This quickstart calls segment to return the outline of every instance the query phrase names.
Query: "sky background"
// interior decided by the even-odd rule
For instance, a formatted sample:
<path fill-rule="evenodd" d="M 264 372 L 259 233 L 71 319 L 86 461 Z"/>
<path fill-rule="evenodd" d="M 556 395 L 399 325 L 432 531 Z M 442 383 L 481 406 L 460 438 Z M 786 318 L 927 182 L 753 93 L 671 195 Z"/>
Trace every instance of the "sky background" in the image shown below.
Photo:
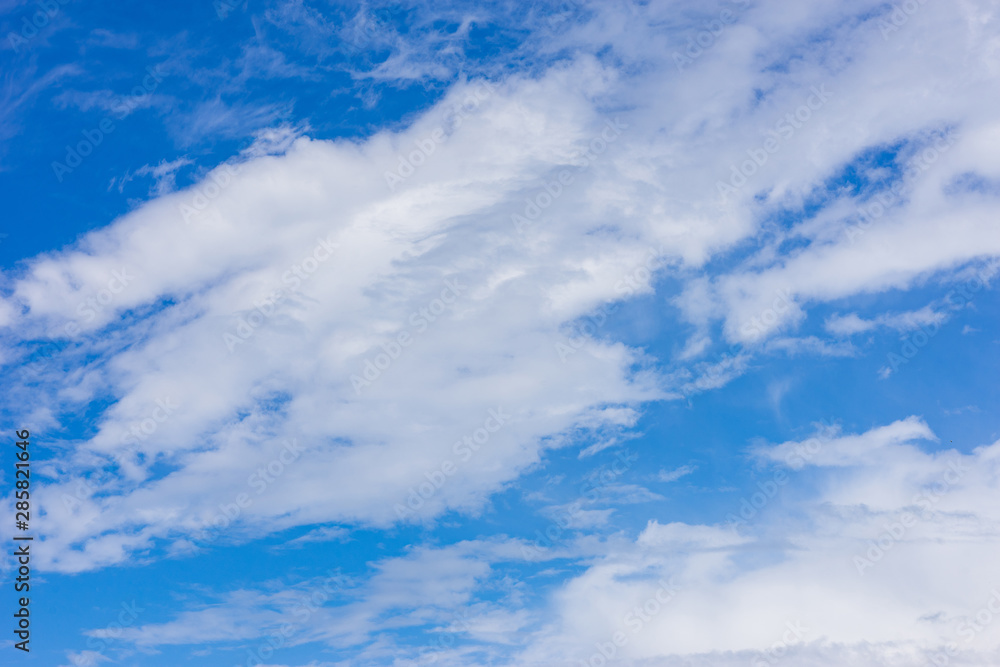
<path fill-rule="evenodd" d="M 1000 658 L 1000 436 L 997 423 L 1000 232 L 1000 4 L 988 0 L 804 3 L 782 0 L 418 3 L 259 0 L 149 4 L 0 0 L 0 355 L 5 446 L 0 537 L 13 545 L 14 430 L 32 431 L 32 653 L 17 652 L 9 629 L 0 639 L 4 665 L 461 666 L 998 665 Z M 5 548 L 0 579 L 11 614 L 16 563 Z"/>

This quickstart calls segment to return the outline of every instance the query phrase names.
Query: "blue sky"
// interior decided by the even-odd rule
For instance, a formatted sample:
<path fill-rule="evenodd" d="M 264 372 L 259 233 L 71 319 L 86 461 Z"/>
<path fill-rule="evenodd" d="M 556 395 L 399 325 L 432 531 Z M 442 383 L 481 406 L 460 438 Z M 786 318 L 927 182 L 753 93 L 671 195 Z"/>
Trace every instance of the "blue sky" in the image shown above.
<path fill-rule="evenodd" d="M 457 665 L 985 665 L 1000 662 L 998 500 L 1000 448 L 997 420 L 1000 145 L 1000 18 L 992 2 L 843 2 L 829 7 L 775 0 L 442 3 L 188 2 L 162 7 L 0 0 L 0 188 L 7 211 L 0 239 L 0 355 L 5 429 L 32 431 L 33 573 L 31 654 L 0 637 L 5 664 L 91 665 Z M 14 455 L 4 456 L 1 535 L 12 545 Z M 7 554 L 0 572 L 10 607 L 17 563 Z"/>

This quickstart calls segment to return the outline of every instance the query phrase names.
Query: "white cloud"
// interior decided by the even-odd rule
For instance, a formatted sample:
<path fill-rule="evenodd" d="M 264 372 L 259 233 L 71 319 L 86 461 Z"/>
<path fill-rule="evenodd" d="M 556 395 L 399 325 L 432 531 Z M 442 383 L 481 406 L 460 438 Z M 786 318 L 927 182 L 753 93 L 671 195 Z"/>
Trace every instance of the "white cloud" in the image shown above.
<path fill-rule="evenodd" d="M 925 307 L 918 310 L 892 314 L 884 314 L 870 320 L 863 319 L 856 313 L 851 313 L 847 315 L 836 315 L 827 319 L 824 325 L 827 331 L 838 336 L 848 336 L 872 330 L 879 327 L 886 327 L 900 332 L 904 332 L 932 326 L 936 332 L 938 326 L 947 320 L 948 315 L 929 306 Z"/>
<path fill-rule="evenodd" d="M 519 559 L 514 543 L 470 541 L 439 548 L 416 547 L 406 556 L 384 559 L 374 563 L 370 577 L 364 583 L 354 582 L 334 569 L 320 577 L 290 584 L 277 580 L 265 583 L 258 590 L 240 589 L 217 595 L 217 599 L 181 613 L 172 620 L 126 628 L 121 633 L 120 640 L 139 647 L 198 644 L 224 644 L 236 641 L 255 649 L 253 640 L 275 632 L 283 633 L 284 647 L 319 641 L 342 647 L 365 643 L 384 630 L 383 618 L 394 617 L 391 627 L 396 630 L 431 624 L 447 626 L 461 619 L 470 619 L 475 632 L 483 637 L 517 630 L 524 622 L 524 612 L 504 613 L 502 606 L 474 605 L 472 614 L 466 609 L 472 602 L 472 592 L 492 575 L 489 561 Z M 88 631 L 91 636 L 105 636 L 105 630 Z"/>
<path fill-rule="evenodd" d="M 658 474 L 658 480 L 662 482 L 673 482 L 695 471 L 698 467 L 694 466 L 685 465 L 673 470 L 661 470 Z"/>
<path fill-rule="evenodd" d="M 788 476 L 760 515 L 735 527 L 650 521 L 636 538 L 575 539 L 549 557 L 586 559 L 586 569 L 558 586 L 541 607 L 533 606 L 512 581 L 501 601 L 477 602 L 497 564 L 521 560 L 517 541 L 463 542 L 443 548 L 415 548 L 407 555 L 377 562 L 367 582 L 347 582 L 296 626 L 292 645 L 315 640 L 340 648 L 356 645 L 387 629 L 378 618 L 393 618 L 393 629 L 427 626 L 477 641 L 514 647 L 516 654 L 503 664 L 566 664 L 587 660 L 621 633 L 615 656 L 625 665 L 743 664 L 783 654 L 800 664 L 915 665 L 954 645 L 954 664 L 978 665 L 1000 652 L 1000 622 L 976 621 L 976 614 L 989 605 L 999 585 L 992 566 L 1000 549 L 996 536 L 1000 521 L 995 480 L 1000 472 L 1000 441 L 965 454 L 953 451 L 924 452 L 913 443 L 935 438 L 923 422 L 912 417 L 856 435 L 821 429 L 818 438 L 764 447 L 759 453 L 781 464 L 803 460 L 808 469 L 822 473 L 818 482 L 782 466 Z M 221 602 L 181 613 L 175 620 L 126 630 L 125 641 L 143 646 L 199 642 L 219 643 L 266 634 L 288 618 L 293 605 L 318 584 L 314 581 L 225 594 Z M 416 653 L 390 643 L 369 649 L 369 658 L 408 655 L 418 662 L 479 663 L 433 640 Z"/>
<path fill-rule="evenodd" d="M 991 566 L 998 554 L 996 487 L 1000 442 L 963 454 L 951 450 L 925 454 L 912 442 L 935 437 L 920 420 L 913 417 L 860 434 L 783 444 L 764 450 L 768 457 L 781 462 L 793 452 L 816 451 L 806 465 L 828 471 L 814 491 L 803 478 L 792 477 L 760 515 L 736 532 L 729 528 L 652 522 L 632 545 L 610 541 L 604 555 L 554 595 L 557 612 L 535 636 L 519 662 L 582 661 L 620 630 L 627 642 L 617 653 L 623 664 L 742 664 L 769 657 L 765 652 L 783 637 L 789 623 L 806 630 L 785 659 L 801 664 L 835 665 L 851 656 L 850 665 L 920 664 L 952 642 L 960 655 L 951 664 L 985 664 L 1000 651 L 1000 622 L 971 625 L 999 583 Z M 652 597 L 663 580 L 675 580 L 679 592 L 669 603 L 647 607 L 648 621 L 638 622 L 635 608 Z"/>
<path fill-rule="evenodd" d="M 825 323 L 825 328 L 831 333 L 835 335 L 847 336 L 872 330 L 877 326 L 876 322 L 869 320 L 865 320 L 855 313 L 851 313 L 843 316 L 835 316 L 827 319 Z"/>
<path fill-rule="evenodd" d="M 350 531 L 344 528 L 335 526 L 333 527 L 325 527 L 314 529 L 303 535 L 293 539 L 281 546 L 286 547 L 300 547 L 306 544 L 316 542 L 341 541 L 346 541 L 349 537 Z"/>

